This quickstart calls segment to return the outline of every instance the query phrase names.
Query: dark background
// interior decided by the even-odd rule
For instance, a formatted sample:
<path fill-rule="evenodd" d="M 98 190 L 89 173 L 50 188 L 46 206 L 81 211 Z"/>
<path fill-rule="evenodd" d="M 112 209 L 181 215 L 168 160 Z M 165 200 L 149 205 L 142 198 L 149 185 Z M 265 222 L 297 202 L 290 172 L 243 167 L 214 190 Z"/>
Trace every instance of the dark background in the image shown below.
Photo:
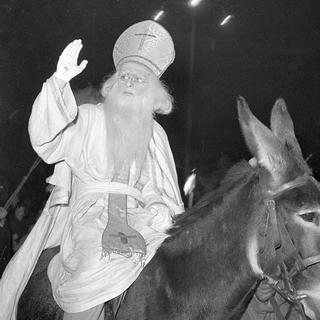
<path fill-rule="evenodd" d="M 154 12 L 161 8 L 166 11 L 160 22 L 171 34 L 175 42 L 176 58 L 163 77 L 175 98 L 175 112 L 168 117 L 157 118 L 167 131 L 172 146 L 181 182 L 190 169 L 196 167 L 203 177 L 212 177 L 214 172 L 222 172 L 224 168 L 243 158 L 250 159 L 239 129 L 236 110 L 236 96 L 244 96 L 255 115 L 268 125 L 271 108 L 276 98 L 281 96 L 285 99 L 295 124 L 296 134 L 306 157 L 313 154 L 309 161 L 317 176 L 320 169 L 319 145 L 320 141 L 319 111 L 320 59 L 320 5 L 318 0 L 245 0 L 239 1 L 203 0 L 199 7 L 192 9 L 186 5 L 187 1 L 124 0 L 10 0 L 0 1 L 0 182 L 11 194 L 37 157 L 30 145 L 27 131 L 28 119 L 33 102 L 44 80 L 54 72 L 59 55 L 68 43 L 77 38 L 83 39 L 84 47 L 79 58 L 90 61 L 84 72 L 71 82 L 74 89 L 83 88 L 90 83 L 98 87 L 104 76 L 113 71 L 112 50 L 116 39 L 125 28 L 141 20 L 151 19 Z M 34 193 L 43 190 L 45 177 L 49 175 L 52 168 L 42 163 L 31 176 L 26 188 Z M 190 49 L 192 18 L 195 27 L 194 58 L 194 70 L 190 73 Z M 230 12 L 235 16 L 226 26 L 219 26 L 222 16 Z M 191 104 L 192 127 L 187 130 L 187 110 Z M 190 152 L 190 161 L 186 169 L 186 150 Z"/>

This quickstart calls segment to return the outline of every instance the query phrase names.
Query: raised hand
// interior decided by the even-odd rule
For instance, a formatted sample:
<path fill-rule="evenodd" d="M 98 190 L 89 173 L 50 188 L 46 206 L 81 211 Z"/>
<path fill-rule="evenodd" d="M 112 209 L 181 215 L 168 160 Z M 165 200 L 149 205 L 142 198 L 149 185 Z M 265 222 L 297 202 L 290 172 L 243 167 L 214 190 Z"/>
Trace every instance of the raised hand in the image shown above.
<path fill-rule="evenodd" d="M 78 59 L 79 53 L 83 46 L 82 41 L 79 39 L 70 43 L 63 51 L 59 58 L 58 64 L 57 65 L 57 69 L 54 75 L 58 78 L 68 82 L 84 70 L 88 62 L 87 60 L 83 60 L 78 66 Z"/>

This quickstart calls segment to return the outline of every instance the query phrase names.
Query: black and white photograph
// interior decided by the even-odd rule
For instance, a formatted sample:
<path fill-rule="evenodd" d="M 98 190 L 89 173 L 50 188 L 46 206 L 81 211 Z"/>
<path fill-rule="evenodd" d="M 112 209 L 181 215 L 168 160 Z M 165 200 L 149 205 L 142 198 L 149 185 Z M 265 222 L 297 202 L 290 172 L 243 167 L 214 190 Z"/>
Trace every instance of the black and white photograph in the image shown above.
<path fill-rule="evenodd" d="M 314 0 L 1 0 L 0 5 L 0 320 L 320 320 L 320 1 Z"/>

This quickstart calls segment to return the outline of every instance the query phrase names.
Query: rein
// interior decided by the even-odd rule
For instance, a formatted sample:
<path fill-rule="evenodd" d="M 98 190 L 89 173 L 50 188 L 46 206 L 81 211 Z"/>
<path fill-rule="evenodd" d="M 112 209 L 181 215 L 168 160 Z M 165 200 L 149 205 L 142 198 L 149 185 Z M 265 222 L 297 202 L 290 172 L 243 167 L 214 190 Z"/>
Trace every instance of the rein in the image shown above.
<path fill-rule="evenodd" d="M 280 285 L 280 279 L 275 279 L 264 272 L 260 277 L 261 280 L 266 280 L 270 287 L 284 299 L 290 303 L 289 309 L 285 317 L 281 314 L 280 308 L 274 296 L 270 299 L 270 302 L 278 319 L 283 320 L 287 319 L 294 307 L 300 314 L 303 320 L 307 320 L 301 301 L 307 297 L 307 295 L 299 295 L 294 287 L 292 279 L 297 275 L 311 266 L 320 263 L 320 254 L 308 257 L 303 259 L 297 250 L 286 227 L 282 216 L 276 214 L 275 204 L 275 200 L 286 191 L 302 186 L 311 180 L 312 182 L 317 183 L 313 177 L 309 176 L 303 176 L 283 185 L 275 191 L 269 192 L 267 197 L 264 201 L 270 217 L 272 228 L 276 257 L 281 270 L 281 275 L 284 285 L 282 288 Z M 289 271 L 288 268 L 284 261 L 286 257 L 293 259 L 294 262 Z"/>

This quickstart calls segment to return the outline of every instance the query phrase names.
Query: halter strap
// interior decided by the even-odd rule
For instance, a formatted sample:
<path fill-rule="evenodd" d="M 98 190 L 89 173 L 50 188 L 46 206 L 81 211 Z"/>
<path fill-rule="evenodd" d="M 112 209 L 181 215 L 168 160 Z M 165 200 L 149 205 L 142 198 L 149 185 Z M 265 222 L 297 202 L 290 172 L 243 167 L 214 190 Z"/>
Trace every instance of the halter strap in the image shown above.
<path fill-rule="evenodd" d="M 304 175 L 282 185 L 276 189 L 268 192 L 265 200 L 265 204 L 268 211 L 268 215 L 277 217 L 277 224 L 272 224 L 272 227 L 276 227 L 278 230 L 273 230 L 273 235 L 277 240 L 277 233 L 280 237 L 280 244 L 281 248 L 277 250 L 277 254 L 283 277 L 284 284 L 284 288 L 280 287 L 279 282 L 266 274 L 263 274 L 261 278 L 267 280 L 269 284 L 278 294 L 291 303 L 290 312 L 293 305 L 294 305 L 304 320 L 307 319 L 302 305 L 300 301 L 308 296 L 302 295 L 298 295 L 292 283 L 292 278 L 302 271 L 315 264 L 320 263 L 320 254 L 303 259 L 297 250 L 288 232 L 282 217 L 279 213 L 278 217 L 275 210 L 275 199 L 287 191 L 301 186 L 305 184 L 309 181 L 313 181 L 318 186 L 316 181 L 311 175 Z M 274 298 L 270 303 L 272 304 L 278 319 L 285 319 L 280 312 L 280 309 Z M 290 257 L 294 259 L 294 263 L 289 273 L 284 261 L 286 257 Z"/>
<path fill-rule="evenodd" d="M 281 234 L 286 236 L 286 243 L 290 243 L 291 251 L 295 253 L 295 258 L 297 262 L 296 264 L 295 262 L 296 272 L 294 275 L 302 271 L 315 264 L 320 263 L 320 254 L 303 259 L 297 251 L 287 230 L 284 226 L 284 222 L 282 221 L 283 228 Z M 299 187 L 303 185 L 308 181 L 312 181 L 317 185 L 316 180 L 312 176 L 308 175 L 304 175 L 289 182 L 284 184 L 275 190 L 271 191 L 267 191 L 269 196 L 266 200 L 266 205 L 270 208 L 270 202 L 274 202 L 274 200 L 285 192 L 292 189 Z M 277 218 L 282 220 L 281 215 Z"/>
<path fill-rule="evenodd" d="M 281 195 L 285 192 L 294 188 L 296 188 L 303 185 L 308 181 L 311 180 L 315 182 L 316 181 L 312 176 L 308 175 L 303 175 L 293 180 L 283 184 L 275 189 L 273 190 L 268 190 L 266 200 L 271 199 L 273 200 Z"/>

